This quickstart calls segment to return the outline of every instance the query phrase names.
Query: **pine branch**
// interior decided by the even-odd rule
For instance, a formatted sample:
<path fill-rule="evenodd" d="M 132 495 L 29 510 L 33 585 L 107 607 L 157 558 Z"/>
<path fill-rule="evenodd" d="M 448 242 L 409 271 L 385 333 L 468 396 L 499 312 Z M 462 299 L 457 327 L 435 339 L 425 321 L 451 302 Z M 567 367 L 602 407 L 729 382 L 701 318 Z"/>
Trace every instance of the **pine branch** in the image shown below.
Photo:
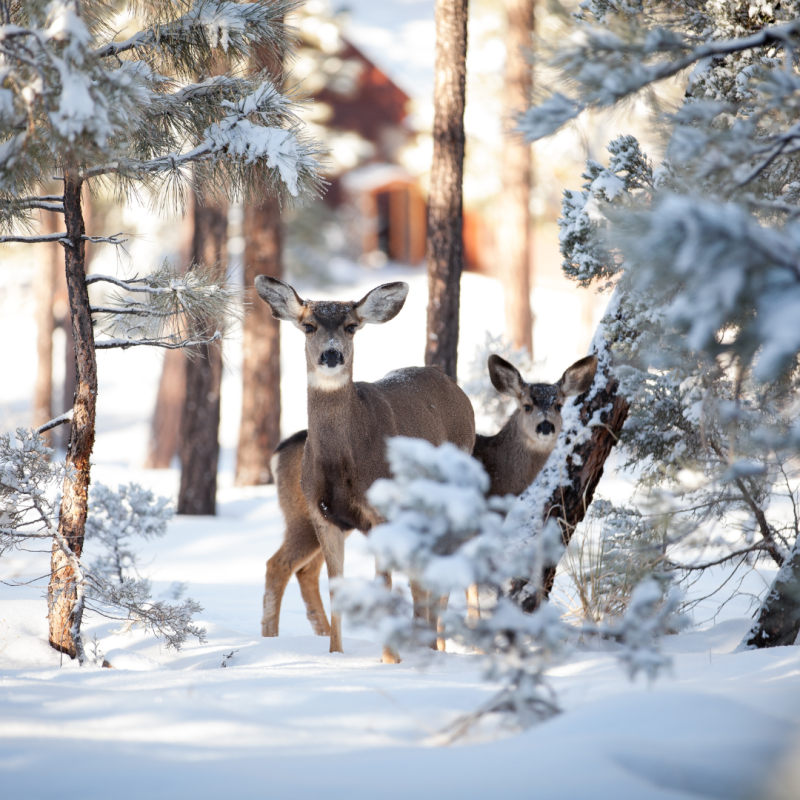
<path fill-rule="evenodd" d="M 73 417 L 73 409 L 69 409 L 67 412 L 53 419 L 36 429 L 37 434 L 42 434 L 60 425 L 70 423 Z"/>
<path fill-rule="evenodd" d="M 0 236 L 0 244 L 15 242 L 22 243 L 34 243 L 57 242 L 71 246 L 72 242 L 67 237 L 67 232 L 62 232 L 58 233 L 29 236 L 16 236 L 12 235 L 6 236 Z"/>
<path fill-rule="evenodd" d="M 185 340 L 178 342 L 173 342 L 157 339 L 143 339 L 139 340 L 124 338 L 119 338 L 99 341 L 95 342 L 95 349 L 99 350 L 104 349 L 125 349 L 135 346 L 147 346 L 160 347 L 166 349 L 181 349 L 195 346 L 208 345 L 221 340 L 222 335 L 218 330 L 210 338 L 198 340 Z"/>

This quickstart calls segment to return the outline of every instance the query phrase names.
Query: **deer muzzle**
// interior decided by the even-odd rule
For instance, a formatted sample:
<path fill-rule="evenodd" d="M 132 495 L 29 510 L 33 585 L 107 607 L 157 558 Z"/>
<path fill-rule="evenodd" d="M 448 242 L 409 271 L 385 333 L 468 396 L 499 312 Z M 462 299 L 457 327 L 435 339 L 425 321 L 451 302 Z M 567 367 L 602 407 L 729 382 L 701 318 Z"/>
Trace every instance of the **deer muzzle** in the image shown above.
<path fill-rule="evenodd" d="M 344 359 L 343 355 L 340 351 L 333 349 L 328 349 L 320 355 L 319 363 L 332 369 L 344 363 Z"/>
<path fill-rule="evenodd" d="M 543 421 L 536 426 L 536 432 L 543 435 L 551 435 L 555 430 L 555 426 L 551 422 L 547 421 Z"/>

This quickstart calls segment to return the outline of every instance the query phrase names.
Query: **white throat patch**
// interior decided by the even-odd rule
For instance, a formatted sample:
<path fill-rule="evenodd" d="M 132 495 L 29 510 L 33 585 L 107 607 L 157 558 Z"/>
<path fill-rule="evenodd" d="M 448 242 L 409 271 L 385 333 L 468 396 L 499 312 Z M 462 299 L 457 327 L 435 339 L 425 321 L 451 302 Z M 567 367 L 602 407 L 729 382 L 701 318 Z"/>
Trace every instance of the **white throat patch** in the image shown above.
<path fill-rule="evenodd" d="M 338 365 L 334 368 L 320 367 L 307 373 L 309 388 L 312 388 L 324 391 L 334 391 L 343 387 L 351 380 L 350 375 L 343 365 Z"/>

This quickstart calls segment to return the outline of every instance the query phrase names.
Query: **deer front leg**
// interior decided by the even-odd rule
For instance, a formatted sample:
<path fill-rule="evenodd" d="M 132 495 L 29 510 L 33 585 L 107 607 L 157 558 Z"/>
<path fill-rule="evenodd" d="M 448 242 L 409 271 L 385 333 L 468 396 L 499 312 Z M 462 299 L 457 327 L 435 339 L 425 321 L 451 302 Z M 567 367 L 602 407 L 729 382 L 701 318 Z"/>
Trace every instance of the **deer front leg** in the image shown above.
<path fill-rule="evenodd" d="M 346 534 L 336 526 L 324 519 L 319 513 L 314 513 L 314 523 L 319 543 L 321 547 L 330 581 L 343 575 L 344 559 L 344 549 Z M 330 652 L 343 652 L 341 632 L 341 614 L 333 611 L 334 590 L 332 586 L 330 590 L 331 602 L 330 643 Z"/>
<path fill-rule="evenodd" d="M 330 636 L 331 630 L 320 594 L 319 581 L 321 569 L 324 562 L 323 554 L 321 549 L 311 560 L 297 571 L 296 576 L 300 585 L 301 594 L 305 604 L 307 616 L 316 636 Z"/>

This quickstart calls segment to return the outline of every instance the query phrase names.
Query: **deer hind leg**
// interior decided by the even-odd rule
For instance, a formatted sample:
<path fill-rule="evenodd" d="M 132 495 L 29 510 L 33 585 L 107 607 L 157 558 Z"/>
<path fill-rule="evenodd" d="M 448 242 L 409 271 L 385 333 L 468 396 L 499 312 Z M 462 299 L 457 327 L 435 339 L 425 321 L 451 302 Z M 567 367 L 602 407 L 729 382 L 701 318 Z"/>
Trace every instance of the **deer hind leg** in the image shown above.
<path fill-rule="evenodd" d="M 298 524 L 288 523 L 284 534 L 284 541 L 278 550 L 267 562 L 262 621 L 262 636 L 267 637 L 278 636 L 280 611 L 283 595 L 292 575 L 319 555 L 320 546 L 312 524 Z M 304 593 L 308 614 L 311 619 L 307 600 Z M 325 615 L 322 608 L 323 620 Z"/>
<path fill-rule="evenodd" d="M 432 649 L 445 650 L 445 642 L 443 637 L 444 629 L 440 619 L 447 607 L 448 600 L 447 596 L 435 598 L 432 593 L 421 588 L 418 583 L 412 581 L 410 584 L 414 607 L 414 619 L 424 625 L 431 632 L 431 638 L 428 645 Z M 437 638 L 432 637 L 435 631 Z"/>
<path fill-rule="evenodd" d="M 321 550 L 296 572 L 296 576 L 300 585 L 301 594 L 305 604 L 307 616 L 316 636 L 330 636 L 331 630 L 321 597 L 319 583 L 320 574 L 324 561 L 323 554 Z"/>
<path fill-rule="evenodd" d="M 401 662 L 401 659 L 399 655 L 394 649 L 387 646 L 382 647 L 382 663 L 387 664 L 397 664 Z M 391 591 L 392 587 L 392 577 L 391 572 L 382 571 L 378 570 L 376 563 L 376 578 L 381 578 L 383 581 L 386 588 Z"/>
<path fill-rule="evenodd" d="M 467 616 L 469 620 L 476 620 L 480 619 L 479 588 L 477 584 L 471 584 L 466 591 L 467 607 Z"/>
<path fill-rule="evenodd" d="M 449 598 L 448 594 L 438 598 L 437 605 L 438 606 L 436 624 L 437 635 L 436 644 L 436 649 L 441 652 L 446 652 L 445 626 L 444 628 L 443 618 L 448 606 Z"/>

